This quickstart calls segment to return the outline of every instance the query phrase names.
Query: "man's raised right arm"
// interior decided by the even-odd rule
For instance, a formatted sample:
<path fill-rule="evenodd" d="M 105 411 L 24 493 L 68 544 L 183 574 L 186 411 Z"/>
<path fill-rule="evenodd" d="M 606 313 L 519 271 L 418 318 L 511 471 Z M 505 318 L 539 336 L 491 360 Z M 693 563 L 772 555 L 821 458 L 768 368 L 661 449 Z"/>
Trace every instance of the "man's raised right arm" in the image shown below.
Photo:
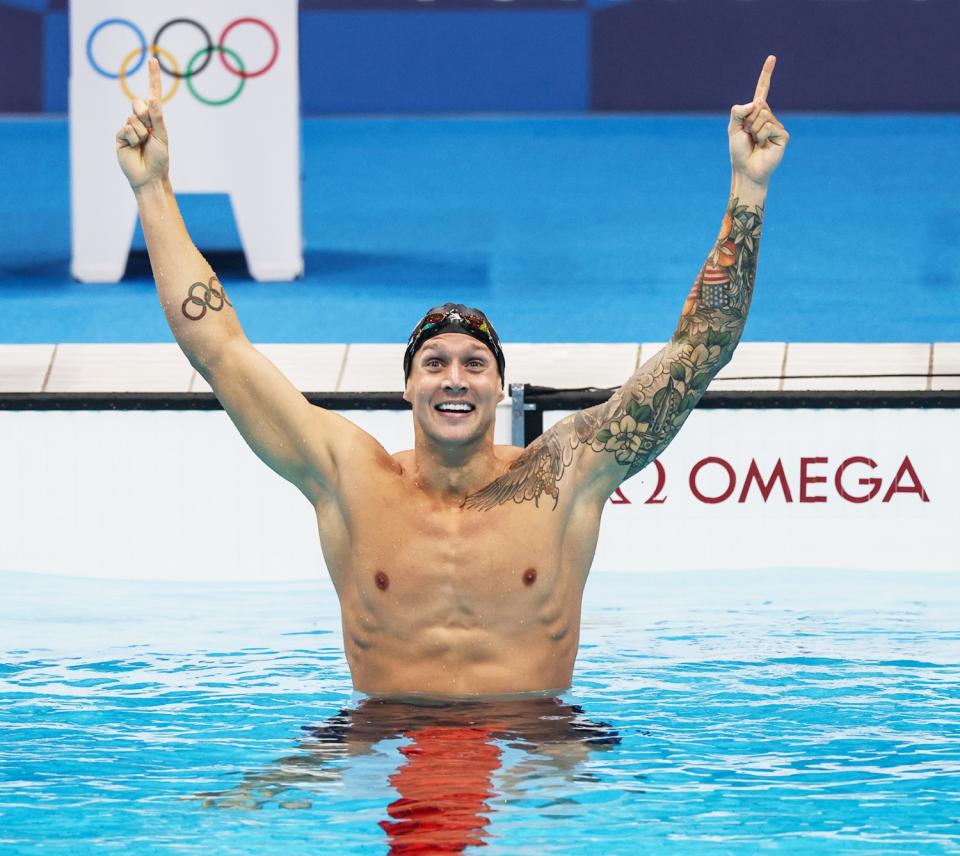
<path fill-rule="evenodd" d="M 134 192 L 160 300 L 170 328 L 189 361 L 211 385 L 217 397 L 249 445 L 266 464 L 295 485 L 315 503 L 336 476 L 336 455 L 332 442 L 336 436 L 345 441 L 360 430 L 337 415 L 312 405 L 265 356 L 252 347 L 224 290 L 210 266 L 195 247 L 184 225 L 168 176 L 168 139 L 161 108 L 159 64 L 155 58 L 149 59 L 150 103 L 134 100 L 133 112 L 116 136 L 118 161 Z"/>

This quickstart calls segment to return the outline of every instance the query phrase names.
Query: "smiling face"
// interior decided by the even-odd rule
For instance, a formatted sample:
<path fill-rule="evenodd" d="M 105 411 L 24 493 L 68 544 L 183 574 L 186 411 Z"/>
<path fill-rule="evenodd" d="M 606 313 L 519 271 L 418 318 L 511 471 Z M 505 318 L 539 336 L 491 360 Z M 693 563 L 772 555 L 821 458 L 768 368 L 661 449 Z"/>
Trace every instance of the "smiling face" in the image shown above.
<path fill-rule="evenodd" d="M 447 445 L 473 444 L 492 431 L 497 403 L 504 398 L 496 361 L 490 350 L 477 339 L 463 333 L 444 333 L 429 339 L 414 355 L 404 398 L 412 404 L 416 431 L 432 441 Z"/>

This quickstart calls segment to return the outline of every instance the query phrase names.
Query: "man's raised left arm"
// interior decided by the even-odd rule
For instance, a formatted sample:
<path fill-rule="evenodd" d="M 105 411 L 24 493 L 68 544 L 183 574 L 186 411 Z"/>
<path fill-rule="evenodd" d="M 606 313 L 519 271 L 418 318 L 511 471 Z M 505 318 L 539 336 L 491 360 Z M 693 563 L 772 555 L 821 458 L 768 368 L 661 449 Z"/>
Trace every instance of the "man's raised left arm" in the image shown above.
<path fill-rule="evenodd" d="M 776 58 L 766 58 L 752 102 L 732 107 L 728 132 L 732 170 L 731 193 L 718 236 L 696 278 L 685 303 L 676 330 L 667 345 L 641 366 L 606 402 L 569 416 L 536 439 L 500 478 L 466 500 L 468 505 L 486 509 L 505 502 L 539 501 L 546 494 L 556 505 L 564 478 L 578 492 L 604 500 L 623 482 L 652 462 L 674 438 L 718 372 L 728 363 L 742 335 L 753 294 L 768 181 L 783 156 L 790 135 L 769 109 L 766 99 Z"/>
<path fill-rule="evenodd" d="M 600 456 L 582 455 L 579 461 L 582 477 L 595 476 L 601 494 L 608 495 L 623 481 L 640 471 L 665 449 L 701 399 L 711 381 L 730 360 L 742 335 L 753 295 L 768 182 L 782 158 L 790 135 L 770 110 L 766 99 L 776 59 L 770 56 L 763 66 L 752 103 L 732 107 L 728 131 L 732 169 L 731 193 L 717 239 L 704 261 L 682 310 L 676 330 L 667 345 L 639 368 L 608 402 L 573 415 L 574 434 Z M 612 456 L 618 466 L 603 458 Z"/>

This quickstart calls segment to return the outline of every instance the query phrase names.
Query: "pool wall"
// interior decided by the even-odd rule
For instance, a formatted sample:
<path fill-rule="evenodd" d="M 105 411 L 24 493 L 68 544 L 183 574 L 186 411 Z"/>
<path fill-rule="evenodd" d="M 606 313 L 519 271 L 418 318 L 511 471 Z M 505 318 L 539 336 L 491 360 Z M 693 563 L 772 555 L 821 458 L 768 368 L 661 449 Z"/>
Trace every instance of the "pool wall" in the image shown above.
<path fill-rule="evenodd" d="M 666 571 L 792 567 L 911 571 L 960 571 L 954 537 L 956 510 L 960 505 L 960 459 L 949 451 L 960 432 L 960 409 L 771 410 L 703 410 L 693 413 L 683 431 L 656 463 L 625 484 L 605 510 L 594 568 L 601 571 Z M 326 576 L 312 509 L 298 491 L 268 470 L 249 450 L 223 411 L 7 411 L 0 411 L 0 468 L 7 488 L 0 492 L 0 570 L 129 579 L 294 580 Z M 407 411 L 350 411 L 343 413 L 375 436 L 390 452 L 413 446 L 412 421 Z M 500 408 L 495 441 L 510 443 L 510 409 Z M 543 415 L 547 427 L 565 414 L 556 412 Z"/>

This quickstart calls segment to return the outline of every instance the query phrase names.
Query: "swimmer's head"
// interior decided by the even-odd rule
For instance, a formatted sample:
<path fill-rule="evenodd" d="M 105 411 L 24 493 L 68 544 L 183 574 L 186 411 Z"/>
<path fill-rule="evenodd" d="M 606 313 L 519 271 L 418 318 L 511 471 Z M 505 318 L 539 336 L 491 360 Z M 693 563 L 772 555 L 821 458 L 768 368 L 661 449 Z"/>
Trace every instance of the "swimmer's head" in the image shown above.
<path fill-rule="evenodd" d="M 413 364 L 413 358 L 425 342 L 434 337 L 446 333 L 461 333 L 472 337 L 483 343 L 495 358 L 502 388 L 505 372 L 505 362 L 498 335 L 487 317 L 481 310 L 467 307 L 462 304 L 447 303 L 429 310 L 414 329 L 408 340 L 403 363 L 405 381 L 409 379 Z"/>
<path fill-rule="evenodd" d="M 418 324 L 409 339 L 404 359 L 405 388 L 404 397 L 412 406 L 417 443 L 426 441 L 454 447 L 469 446 L 493 435 L 497 404 L 503 399 L 504 358 L 496 332 L 483 313 L 459 304 L 445 304 L 429 311 Z"/>

